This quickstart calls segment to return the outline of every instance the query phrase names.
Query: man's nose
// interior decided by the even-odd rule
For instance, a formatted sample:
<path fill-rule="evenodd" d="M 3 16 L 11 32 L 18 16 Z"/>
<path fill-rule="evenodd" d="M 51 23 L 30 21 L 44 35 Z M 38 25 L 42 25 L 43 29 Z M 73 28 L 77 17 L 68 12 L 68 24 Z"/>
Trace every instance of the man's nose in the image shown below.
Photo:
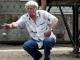
<path fill-rule="evenodd" d="M 31 9 L 28 9 L 28 11 L 31 11 Z"/>

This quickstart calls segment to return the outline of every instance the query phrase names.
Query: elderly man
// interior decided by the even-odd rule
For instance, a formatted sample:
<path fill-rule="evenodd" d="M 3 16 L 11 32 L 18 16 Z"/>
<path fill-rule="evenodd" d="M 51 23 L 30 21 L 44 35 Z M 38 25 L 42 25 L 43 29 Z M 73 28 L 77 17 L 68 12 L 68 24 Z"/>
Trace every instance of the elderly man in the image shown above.
<path fill-rule="evenodd" d="M 27 27 L 26 28 L 28 31 L 30 35 L 31 39 L 25 42 L 23 45 L 24 50 L 28 52 L 34 59 L 35 60 L 39 60 L 42 56 L 42 54 L 37 50 L 42 49 L 44 49 L 44 60 L 50 60 L 50 52 L 51 48 L 55 45 L 56 41 L 56 37 L 53 33 L 53 30 L 56 25 L 58 21 L 58 19 L 57 18 L 46 11 L 42 10 L 38 10 L 38 4 L 34 1 L 29 1 L 25 4 L 25 8 L 27 12 L 27 13 L 23 15 L 15 22 L 13 22 L 9 24 L 4 24 L 2 25 L 4 29 L 10 28 L 14 28 L 19 27 L 19 28 L 23 27 Z"/>

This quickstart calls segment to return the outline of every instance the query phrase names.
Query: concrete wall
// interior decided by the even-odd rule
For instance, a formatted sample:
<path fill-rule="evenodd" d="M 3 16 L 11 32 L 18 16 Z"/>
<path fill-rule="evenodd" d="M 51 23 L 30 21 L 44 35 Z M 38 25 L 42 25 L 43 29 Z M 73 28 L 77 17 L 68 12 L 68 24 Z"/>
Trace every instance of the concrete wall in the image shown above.
<path fill-rule="evenodd" d="M 13 42 L 18 43 L 23 42 L 28 40 L 29 39 L 29 35 L 28 32 L 24 29 L 8 29 L 6 30 L 0 29 L 0 42 L 11 42 L 15 43 Z M 5 32 L 6 34 L 6 36 L 1 35 Z"/>
<path fill-rule="evenodd" d="M 18 42 L 22 42 L 28 40 L 30 38 L 28 32 L 26 31 L 26 29 L 18 29 L 17 27 L 16 29 L 7 29 L 7 30 L 3 30 L 2 27 L 0 27 L 0 41 L 3 41 L 4 43 L 6 40 L 7 42 L 11 42 L 12 41 L 12 42 L 15 42 L 18 41 Z M 59 19 L 59 21 L 53 32 L 56 36 L 57 37 L 57 41 L 70 41 L 69 37 L 68 36 L 63 20 L 60 14 L 57 14 L 55 15 Z M 0 25 L 2 25 L 3 23 L 10 23 L 19 19 L 18 19 L 22 14 L 0 14 Z M 65 17 L 69 26 L 71 32 L 73 31 L 73 17 L 72 14 L 65 14 Z M 6 32 L 7 34 L 6 36 L 2 36 L 2 34 L 3 32 Z M 79 30 L 80 30 L 80 17 L 79 17 Z M 80 16 L 80 15 L 79 16 Z"/>
<path fill-rule="evenodd" d="M 9 14 L 13 14 L 13 13 L 17 14 L 24 13 L 26 12 L 24 6 L 25 8 L 25 3 L 30 0 L 21 1 L 19 0 L 5 0 L 7 1 L 3 0 L 0 0 L 0 14 L 4 14 L 2 13 L 6 14 L 5 13 Z M 72 7 L 61 7 L 64 13 L 66 14 L 70 14 L 74 11 L 72 11 Z M 60 13 L 59 7 L 55 6 L 53 6 L 50 10 L 49 12 L 52 13 L 56 13 L 54 14 L 58 13 L 56 14 Z M 46 10 L 48 10 L 49 6 L 47 6 Z M 41 6 L 38 8 L 41 9 Z"/>

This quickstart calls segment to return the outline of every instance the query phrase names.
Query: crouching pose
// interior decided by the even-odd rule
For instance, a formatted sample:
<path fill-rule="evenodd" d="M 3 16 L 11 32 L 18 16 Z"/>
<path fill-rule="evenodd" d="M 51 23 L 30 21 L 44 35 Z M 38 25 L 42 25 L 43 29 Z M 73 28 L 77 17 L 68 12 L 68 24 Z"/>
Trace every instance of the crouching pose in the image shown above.
<path fill-rule="evenodd" d="M 19 28 L 24 27 L 27 29 L 30 35 L 31 39 L 26 41 L 23 45 L 24 50 L 30 54 L 33 58 L 35 60 L 39 60 L 42 56 L 42 55 L 39 50 L 40 49 L 44 49 L 44 60 L 50 60 L 50 52 L 51 48 L 55 45 L 56 41 L 56 37 L 53 33 L 53 31 L 58 21 L 58 19 L 53 15 L 52 15 L 46 11 L 42 10 L 38 10 L 38 4 L 34 1 L 29 1 L 25 4 L 25 8 L 27 12 L 27 13 L 23 15 L 15 22 L 13 22 L 9 24 L 4 24 L 2 25 L 4 29 L 10 28 L 14 28 L 19 27 Z"/>

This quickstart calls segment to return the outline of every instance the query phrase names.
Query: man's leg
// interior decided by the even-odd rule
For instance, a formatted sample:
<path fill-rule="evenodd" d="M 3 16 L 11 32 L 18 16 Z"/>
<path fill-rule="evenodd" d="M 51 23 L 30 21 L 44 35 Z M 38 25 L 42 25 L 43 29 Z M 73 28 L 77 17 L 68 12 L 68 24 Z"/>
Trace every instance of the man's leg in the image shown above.
<path fill-rule="evenodd" d="M 38 4 L 39 0 L 38 0 L 33 0 L 36 1 Z"/>
<path fill-rule="evenodd" d="M 33 40 L 29 40 L 23 44 L 23 46 L 24 50 L 28 52 L 34 59 L 35 60 L 39 60 L 42 56 L 42 55 L 38 50 L 38 46 L 36 42 L 36 41 Z"/>
<path fill-rule="evenodd" d="M 45 37 L 44 41 L 43 41 L 44 53 L 44 60 L 50 60 L 50 51 L 55 44 L 55 39 L 52 37 Z"/>
<path fill-rule="evenodd" d="M 41 0 L 41 8 L 42 10 L 46 10 L 47 1 L 45 0 Z"/>

